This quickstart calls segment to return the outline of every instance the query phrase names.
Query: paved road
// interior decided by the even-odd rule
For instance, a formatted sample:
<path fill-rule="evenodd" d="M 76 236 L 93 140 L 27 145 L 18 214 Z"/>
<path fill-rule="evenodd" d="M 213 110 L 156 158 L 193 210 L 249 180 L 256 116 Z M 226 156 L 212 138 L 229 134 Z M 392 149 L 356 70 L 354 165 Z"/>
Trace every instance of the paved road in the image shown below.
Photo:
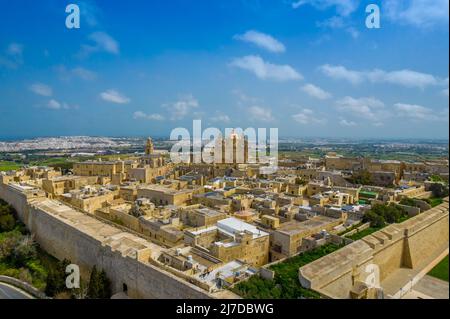
<path fill-rule="evenodd" d="M 413 287 L 414 290 L 422 294 L 434 299 L 449 299 L 449 283 L 439 279 L 426 275 Z"/>
<path fill-rule="evenodd" d="M 33 299 L 33 297 L 19 289 L 10 285 L 4 283 L 0 283 L 0 299 Z"/>

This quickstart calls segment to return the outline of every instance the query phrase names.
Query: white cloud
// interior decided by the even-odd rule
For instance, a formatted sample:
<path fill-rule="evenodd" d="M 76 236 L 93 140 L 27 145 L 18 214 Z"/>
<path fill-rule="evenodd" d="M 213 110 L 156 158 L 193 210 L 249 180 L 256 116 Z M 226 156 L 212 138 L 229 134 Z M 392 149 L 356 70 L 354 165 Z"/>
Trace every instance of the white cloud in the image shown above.
<path fill-rule="evenodd" d="M 156 113 L 152 114 L 147 114 L 141 111 L 136 111 L 138 112 L 134 112 L 133 117 L 135 119 L 142 119 L 151 120 L 160 121 L 164 120 L 164 116 L 161 115 Z"/>
<path fill-rule="evenodd" d="M 225 123 L 229 123 L 231 120 L 229 116 L 224 114 L 217 114 L 217 115 L 210 118 L 210 119 L 212 122 Z"/>
<path fill-rule="evenodd" d="M 258 104 L 264 101 L 261 101 L 263 100 L 250 96 L 246 95 L 246 94 L 239 90 L 236 89 L 231 92 L 234 96 L 238 97 L 237 98 L 237 105 L 242 106 L 247 106 L 253 104 Z"/>
<path fill-rule="evenodd" d="M 66 66 L 62 65 L 55 67 L 55 69 L 61 79 L 65 81 L 69 81 L 71 78 L 76 77 L 86 81 L 91 81 L 96 79 L 97 77 L 97 73 L 88 69 L 81 67 L 77 67 L 70 69 L 66 68 Z"/>
<path fill-rule="evenodd" d="M 410 25 L 421 28 L 427 28 L 441 24 L 448 24 L 449 20 L 449 0 L 405 0 L 401 1 L 395 0 L 385 0 L 383 4 L 383 10 L 388 18 L 393 22 L 406 25 Z"/>
<path fill-rule="evenodd" d="M 88 80 L 88 81 L 96 79 L 97 75 L 96 73 L 90 70 L 81 67 L 77 67 L 71 70 L 71 72 L 76 76 L 84 80 Z"/>
<path fill-rule="evenodd" d="M 436 112 L 429 108 L 420 105 L 401 103 L 397 103 L 393 106 L 397 112 L 397 116 L 413 120 L 426 121 L 437 121 L 442 119 Z"/>
<path fill-rule="evenodd" d="M 110 102 L 118 104 L 126 104 L 130 102 L 130 99 L 117 91 L 112 89 L 111 89 L 104 92 L 100 93 L 100 97 L 104 100 Z"/>
<path fill-rule="evenodd" d="M 95 42 L 97 47 L 104 51 L 114 54 L 118 54 L 119 52 L 119 45 L 117 41 L 109 35 L 107 33 L 101 32 L 93 32 L 89 37 L 91 40 Z"/>
<path fill-rule="evenodd" d="M 272 111 L 268 108 L 261 107 L 259 106 L 252 106 L 248 108 L 249 115 L 250 113 L 250 118 L 255 121 L 270 122 L 274 120 L 274 118 L 272 115 Z"/>
<path fill-rule="evenodd" d="M 23 45 L 18 43 L 10 43 L 6 51 L 8 55 L 13 56 L 19 56 L 21 57 L 23 53 Z"/>
<path fill-rule="evenodd" d="M 347 113 L 350 115 L 378 122 L 388 116 L 388 112 L 384 108 L 385 104 L 381 101 L 372 97 L 355 98 L 347 96 L 335 102 L 339 111 Z"/>
<path fill-rule="evenodd" d="M 350 27 L 345 30 L 351 35 L 353 39 L 355 39 L 359 38 L 360 34 L 360 33 L 357 29 L 353 27 Z"/>
<path fill-rule="evenodd" d="M 331 94 L 324 90 L 319 87 L 312 84 L 305 84 L 301 89 L 306 93 L 311 96 L 321 100 L 323 100 L 327 99 L 331 97 Z"/>
<path fill-rule="evenodd" d="M 254 30 L 250 30 L 242 34 L 234 36 L 235 39 L 254 44 L 259 47 L 275 53 L 280 53 L 285 52 L 286 48 L 282 43 L 270 35 L 266 34 Z"/>
<path fill-rule="evenodd" d="M 62 102 L 62 103 L 54 99 L 50 99 L 46 105 L 43 107 L 54 110 L 59 110 L 64 109 L 66 110 L 71 109 L 75 109 L 79 107 L 77 106 L 71 106 L 67 103 L 66 102 Z"/>
<path fill-rule="evenodd" d="M 279 81 L 300 80 L 304 77 L 289 65 L 278 65 L 263 61 L 262 57 L 250 55 L 241 58 L 237 58 L 232 61 L 230 65 L 236 67 L 249 71 L 256 75 L 259 78 L 264 80 L 269 79 Z"/>
<path fill-rule="evenodd" d="M 441 91 L 442 94 L 448 97 L 449 97 L 449 78 L 447 77 L 444 81 L 444 85 L 447 86 L 446 88 Z"/>
<path fill-rule="evenodd" d="M 335 29 L 336 28 L 341 28 L 345 26 L 345 23 L 343 18 L 339 16 L 333 16 L 333 17 L 326 19 L 327 20 L 317 22 L 316 24 L 318 27 Z"/>
<path fill-rule="evenodd" d="M 81 50 L 78 55 L 79 57 L 83 58 L 97 52 L 105 52 L 116 55 L 119 54 L 119 43 L 111 36 L 104 32 L 95 32 L 90 34 L 88 38 L 94 43 L 92 44 L 83 44 Z"/>
<path fill-rule="evenodd" d="M 349 20 L 349 19 L 342 16 L 336 15 L 338 16 L 332 16 L 331 18 L 325 19 L 326 20 L 316 22 L 316 25 L 321 28 L 338 29 L 343 29 L 354 39 L 355 39 L 359 38 L 360 34 L 360 33 L 352 24 Z"/>
<path fill-rule="evenodd" d="M 340 125 L 343 126 L 352 127 L 358 125 L 353 121 L 351 121 L 341 118 L 339 122 Z"/>
<path fill-rule="evenodd" d="M 347 16 L 351 14 L 358 8 L 359 2 L 358 0 L 300 0 L 292 3 L 292 8 L 297 9 L 305 5 L 311 5 L 319 10 L 325 10 L 331 7 L 335 7 L 338 14 L 343 16 Z"/>
<path fill-rule="evenodd" d="M 35 83 L 30 86 L 30 90 L 34 93 L 38 95 L 45 96 L 47 97 L 52 96 L 53 92 L 51 87 L 45 84 L 39 83 Z"/>
<path fill-rule="evenodd" d="M 4 55 L 0 55 L 0 66 L 3 66 L 10 69 L 16 69 L 19 65 L 23 64 L 23 45 L 18 43 L 10 43 L 4 52 Z"/>
<path fill-rule="evenodd" d="M 327 76 L 334 79 L 341 80 L 345 80 L 353 84 L 357 84 L 361 83 L 364 79 L 364 75 L 360 72 L 349 70 L 343 66 L 335 66 L 327 64 L 326 64 L 319 67 L 319 70 Z"/>
<path fill-rule="evenodd" d="M 98 7 L 92 2 L 81 1 L 77 1 L 80 8 L 80 15 L 83 17 L 83 21 L 87 21 L 86 22 L 90 27 L 94 27 L 98 25 L 99 24 L 97 16 L 99 15 L 100 11 Z"/>
<path fill-rule="evenodd" d="M 56 110 L 61 108 L 61 104 L 57 101 L 53 99 L 51 99 L 47 104 L 47 106 L 48 108 Z"/>
<path fill-rule="evenodd" d="M 353 84 L 358 84 L 367 81 L 374 83 L 385 83 L 398 85 L 410 88 L 420 88 L 422 89 L 428 86 L 441 85 L 443 82 L 433 75 L 406 69 L 402 70 L 386 71 L 379 69 L 375 69 L 371 71 L 360 71 L 350 70 L 342 66 L 335 66 L 326 64 L 319 67 L 319 70 L 327 76 L 334 79 L 347 81 Z"/>
<path fill-rule="evenodd" d="M 195 99 L 192 95 L 188 95 L 184 97 L 173 103 L 163 105 L 163 107 L 167 108 L 169 111 L 171 115 L 171 120 L 180 120 L 182 119 L 191 112 L 194 108 L 198 108 L 199 107 L 199 103 L 197 99 Z"/>
<path fill-rule="evenodd" d="M 292 115 L 292 118 L 297 122 L 304 125 L 311 124 L 324 124 L 327 122 L 326 119 L 321 118 L 321 119 L 314 116 L 314 112 L 310 109 L 304 108 L 299 113 Z"/>
<path fill-rule="evenodd" d="M 410 70 L 403 70 L 388 72 L 381 70 L 377 69 L 367 73 L 367 77 L 368 77 L 370 81 L 376 83 L 381 82 L 400 85 L 406 87 L 412 88 L 414 87 L 423 88 L 427 86 L 439 84 L 439 80 L 432 75 L 418 72 Z"/>

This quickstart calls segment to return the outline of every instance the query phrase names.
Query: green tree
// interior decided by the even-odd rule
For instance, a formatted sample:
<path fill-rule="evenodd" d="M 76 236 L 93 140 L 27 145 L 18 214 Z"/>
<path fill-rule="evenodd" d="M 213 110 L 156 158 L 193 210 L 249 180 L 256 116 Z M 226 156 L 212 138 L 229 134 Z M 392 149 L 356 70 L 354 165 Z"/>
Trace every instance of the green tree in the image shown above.
<path fill-rule="evenodd" d="M 100 288 L 99 293 L 99 298 L 104 299 L 109 299 L 111 296 L 111 282 L 107 276 L 105 271 L 103 270 L 102 270 L 99 275 Z"/>
<path fill-rule="evenodd" d="M 10 231 L 12 232 L 4 233 L 2 240 L 0 240 L 0 260 L 6 260 L 11 261 L 14 251 L 14 250 L 17 246 L 19 242 L 21 237 L 20 233 L 15 231 Z"/>
<path fill-rule="evenodd" d="M 104 270 L 98 271 L 95 264 L 90 274 L 90 278 L 86 297 L 90 299 L 107 299 L 111 297 L 111 283 Z"/>
<path fill-rule="evenodd" d="M 400 202 L 400 204 L 413 207 L 417 207 L 417 204 L 415 200 L 411 198 L 405 197 L 403 197 Z"/>
<path fill-rule="evenodd" d="M 372 185 L 373 181 L 372 176 L 370 172 L 366 170 L 363 170 L 353 174 L 349 181 L 354 184 L 365 185 Z"/>
<path fill-rule="evenodd" d="M 443 183 L 434 183 L 430 185 L 430 190 L 432 193 L 433 197 L 437 198 L 441 198 L 446 197 L 449 195 L 449 187 L 447 186 Z"/>
<path fill-rule="evenodd" d="M 97 269 L 95 265 L 94 266 L 91 272 L 90 277 L 89 283 L 88 285 L 87 298 L 92 299 L 96 299 L 98 298 L 100 289 L 99 284 L 99 278 Z"/>
<path fill-rule="evenodd" d="M 364 214 L 363 218 L 363 222 L 370 222 L 370 226 L 376 228 L 381 228 L 385 226 L 385 221 L 384 217 L 379 215 L 373 211 L 371 210 L 370 210 Z"/>
<path fill-rule="evenodd" d="M 13 251 L 13 256 L 15 264 L 20 267 L 21 266 L 25 266 L 28 260 L 35 259 L 37 255 L 36 247 L 34 242 L 31 236 L 26 235 L 21 237 Z"/>
<path fill-rule="evenodd" d="M 70 260 L 65 259 L 62 261 L 58 262 L 56 267 L 54 269 L 50 269 L 47 276 L 45 292 L 47 296 L 54 296 L 58 294 L 67 290 L 65 281 L 66 279 L 66 271 L 65 273 L 66 267 L 70 264 Z"/>
<path fill-rule="evenodd" d="M 1 202 L 0 203 L 0 232 L 8 232 L 14 229 L 16 222 L 14 216 L 14 211 L 12 207 L 3 201 Z"/>

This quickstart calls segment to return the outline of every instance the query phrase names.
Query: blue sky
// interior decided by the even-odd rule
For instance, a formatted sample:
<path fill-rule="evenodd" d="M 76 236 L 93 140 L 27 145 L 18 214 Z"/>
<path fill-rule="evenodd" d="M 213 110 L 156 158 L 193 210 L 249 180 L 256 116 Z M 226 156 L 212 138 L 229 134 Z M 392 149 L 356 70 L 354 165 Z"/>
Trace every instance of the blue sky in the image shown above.
<path fill-rule="evenodd" d="M 106 135 L 113 136 L 166 136 L 175 127 L 192 128 L 192 119 L 202 119 L 203 127 L 278 127 L 280 136 L 431 138 L 448 138 L 448 75 L 449 37 L 448 0 L 361 1 L 353 0 L 220 0 L 124 1 L 0 0 L 0 136 Z M 71 2 L 81 7 L 81 29 L 67 29 L 65 8 Z M 381 10 L 381 29 L 367 29 L 365 7 L 371 3 L 377 3 Z"/>

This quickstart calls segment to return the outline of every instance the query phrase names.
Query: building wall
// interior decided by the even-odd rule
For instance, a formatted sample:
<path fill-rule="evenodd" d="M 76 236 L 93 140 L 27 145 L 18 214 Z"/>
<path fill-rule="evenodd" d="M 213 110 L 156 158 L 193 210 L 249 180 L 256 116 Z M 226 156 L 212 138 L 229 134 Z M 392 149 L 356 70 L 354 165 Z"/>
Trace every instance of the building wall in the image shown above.
<path fill-rule="evenodd" d="M 91 161 L 86 161 L 88 162 L 74 163 L 73 170 L 75 175 L 84 176 L 111 176 L 118 173 L 125 173 L 125 168 L 123 161 L 111 162 L 103 162 L 99 161 L 95 162 Z"/>
<path fill-rule="evenodd" d="M 394 272 L 401 268 L 407 268 L 419 271 L 427 266 L 431 261 L 448 248 L 449 242 L 449 228 L 448 201 L 440 205 L 410 219 L 400 224 L 391 225 L 360 240 L 354 242 L 299 269 L 299 281 L 305 287 L 311 288 L 331 298 L 349 298 L 353 285 L 356 281 L 363 281 L 367 275 L 365 268 L 369 263 L 379 266 L 381 283 Z"/>
<path fill-rule="evenodd" d="M 255 239 L 252 239 L 250 234 L 249 238 L 245 238 L 244 240 L 240 241 L 238 245 L 228 247 L 222 246 L 214 245 L 210 251 L 213 256 L 218 258 L 223 261 L 226 262 L 234 260 L 241 260 L 253 266 L 259 267 L 264 265 L 269 262 L 269 236 L 266 236 Z"/>
<path fill-rule="evenodd" d="M 139 198 L 142 197 L 147 198 L 158 205 L 178 205 L 176 206 L 182 205 L 191 200 L 194 192 L 185 190 L 183 191 L 173 192 L 173 190 L 164 191 L 155 189 L 141 188 L 143 189 L 138 189 L 137 193 Z"/>
<path fill-rule="evenodd" d="M 79 209 L 90 213 L 94 213 L 94 211 L 101 208 L 105 206 L 106 203 L 111 202 L 118 196 L 118 191 L 112 191 L 106 194 L 84 198 L 75 196 L 70 199 L 70 204 Z"/>

